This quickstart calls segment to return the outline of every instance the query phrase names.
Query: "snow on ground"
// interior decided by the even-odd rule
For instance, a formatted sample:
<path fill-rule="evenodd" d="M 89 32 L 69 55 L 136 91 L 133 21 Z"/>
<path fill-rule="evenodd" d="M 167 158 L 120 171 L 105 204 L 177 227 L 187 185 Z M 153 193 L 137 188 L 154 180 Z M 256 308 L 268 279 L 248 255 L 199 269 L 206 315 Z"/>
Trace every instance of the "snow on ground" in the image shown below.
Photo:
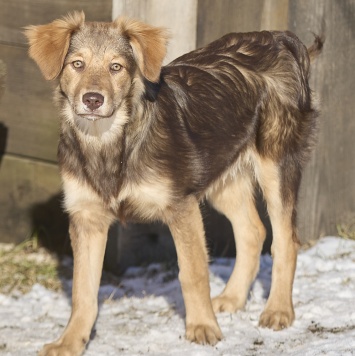
<path fill-rule="evenodd" d="M 270 285 L 270 275 L 272 264 L 270 256 L 262 256 L 260 273 L 252 287 L 250 297 L 245 309 L 235 314 L 222 313 L 217 316 L 225 338 L 214 347 L 191 344 L 184 339 L 183 303 L 176 270 L 172 269 L 167 270 L 163 265 L 152 265 L 147 268 L 130 268 L 122 279 L 121 287 L 105 286 L 100 289 L 100 312 L 93 336 L 85 356 L 134 355 L 181 355 L 185 356 L 246 355 L 355 355 L 355 241 L 329 237 L 321 240 L 311 249 L 300 252 L 294 286 L 294 299 L 296 319 L 292 327 L 278 332 L 258 327 L 258 318 L 263 308 Z M 30 293 L 23 295 L 0 296 L 0 355 L 35 355 L 43 344 L 58 337 L 66 324 L 70 313 L 70 297 L 66 294 L 49 291 L 39 285 L 35 285 Z M 213 297 L 222 290 L 234 264 L 233 259 L 217 259 L 210 267 L 211 293 Z"/>

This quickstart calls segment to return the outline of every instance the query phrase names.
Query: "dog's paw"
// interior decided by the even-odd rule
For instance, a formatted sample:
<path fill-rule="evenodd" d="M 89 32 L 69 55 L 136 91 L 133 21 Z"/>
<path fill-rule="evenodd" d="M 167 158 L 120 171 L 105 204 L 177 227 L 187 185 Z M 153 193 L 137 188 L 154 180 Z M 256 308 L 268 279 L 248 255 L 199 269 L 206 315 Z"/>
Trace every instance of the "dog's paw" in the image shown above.
<path fill-rule="evenodd" d="M 66 345 L 60 342 L 55 342 L 57 343 L 53 343 L 45 345 L 42 350 L 38 353 L 38 356 L 78 356 L 82 355 L 85 348 L 85 345 L 76 345 L 78 346 L 70 345 Z"/>
<path fill-rule="evenodd" d="M 225 312 L 234 313 L 238 310 L 242 309 L 244 307 L 244 303 L 241 303 L 236 297 L 234 298 L 229 297 L 222 295 L 220 295 L 212 299 L 212 303 L 213 311 L 216 313 L 221 312 Z"/>
<path fill-rule="evenodd" d="M 186 328 L 186 337 L 189 341 L 204 345 L 208 344 L 213 346 L 220 341 L 223 337 L 222 333 L 218 325 L 211 326 L 209 325 L 188 325 Z"/>
<path fill-rule="evenodd" d="M 259 322 L 259 326 L 264 327 L 266 327 L 274 330 L 277 331 L 284 329 L 290 326 L 294 320 L 294 313 L 292 309 L 288 311 L 282 311 L 266 310 L 261 314 Z"/>

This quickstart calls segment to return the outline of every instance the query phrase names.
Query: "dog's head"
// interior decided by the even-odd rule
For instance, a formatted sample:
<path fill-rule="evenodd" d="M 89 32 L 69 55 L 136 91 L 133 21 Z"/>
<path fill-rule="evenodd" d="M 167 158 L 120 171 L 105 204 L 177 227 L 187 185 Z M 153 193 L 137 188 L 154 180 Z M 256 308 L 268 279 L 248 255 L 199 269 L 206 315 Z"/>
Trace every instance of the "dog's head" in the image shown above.
<path fill-rule="evenodd" d="M 49 24 L 37 26 L 30 26 L 26 28 L 25 33 L 29 41 L 29 55 L 38 65 L 45 78 L 50 81 L 59 77 L 59 86 L 60 94 L 64 102 L 64 112 L 72 111 L 66 116 L 73 116 L 75 122 L 80 126 L 90 125 L 84 121 L 102 121 L 106 120 L 113 122 L 119 109 L 125 105 L 125 100 L 133 95 L 134 87 L 146 80 L 153 82 L 159 81 L 161 66 L 166 53 L 166 47 L 168 35 L 165 29 L 150 26 L 141 22 L 124 18 L 119 18 L 111 23 L 85 22 L 84 12 L 73 12 L 62 19 L 56 20 Z"/>

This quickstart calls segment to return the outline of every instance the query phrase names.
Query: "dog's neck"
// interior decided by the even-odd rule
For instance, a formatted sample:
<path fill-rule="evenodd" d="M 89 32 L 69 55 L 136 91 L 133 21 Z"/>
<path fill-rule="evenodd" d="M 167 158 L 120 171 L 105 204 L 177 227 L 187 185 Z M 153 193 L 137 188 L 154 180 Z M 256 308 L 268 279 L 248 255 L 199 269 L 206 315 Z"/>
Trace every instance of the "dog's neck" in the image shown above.
<path fill-rule="evenodd" d="M 94 120 L 89 120 L 85 118 L 81 117 L 77 115 L 74 115 L 74 120 L 77 127 L 86 137 L 92 137 L 90 138 L 100 139 L 111 130 L 115 120 L 114 116 L 112 117 Z"/>
<path fill-rule="evenodd" d="M 144 107 L 141 103 L 134 107 L 125 102 L 117 111 L 112 122 L 100 123 L 99 120 L 94 122 L 90 121 L 78 124 L 72 113 L 71 108 L 67 106 L 63 106 L 61 112 L 61 135 L 58 150 L 58 158 L 60 167 L 62 171 L 68 173 L 73 172 L 81 181 L 89 184 L 108 204 L 111 197 L 117 197 L 127 169 L 127 162 L 133 151 L 133 147 L 137 148 L 146 135 L 141 129 L 147 126 L 140 123 L 144 118 Z"/>
<path fill-rule="evenodd" d="M 108 203 L 112 197 L 118 196 L 120 185 L 120 180 L 122 169 L 123 135 L 121 131 L 117 129 L 115 133 L 110 130 L 101 135 L 101 138 L 84 133 L 75 125 L 72 122 L 62 121 L 61 134 L 58 149 L 58 160 L 62 173 L 75 175 L 80 181 L 89 185 Z"/>

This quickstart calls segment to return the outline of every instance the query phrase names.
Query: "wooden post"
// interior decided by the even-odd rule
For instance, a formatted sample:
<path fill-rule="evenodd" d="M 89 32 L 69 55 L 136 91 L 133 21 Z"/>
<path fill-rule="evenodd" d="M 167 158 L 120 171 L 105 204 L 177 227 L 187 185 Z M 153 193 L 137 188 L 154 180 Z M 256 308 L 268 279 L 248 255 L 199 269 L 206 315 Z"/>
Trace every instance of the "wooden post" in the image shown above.
<path fill-rule="evenodd" d="M 355 106 L 354 94 L 355 90 L 354 71 L 355 44 L 355 0 L 334 1 L 330 0 L 316 1 L 290 1 L 289 14 L 289 29 L 293 31 L 307 44 L 311 44 L 313 40 L 312 32 L 320 34 L 324 27 L 326 39 L 322 54 L 311 65 L 311 86 L 320 99 L 320 123 L 319 142 L 305 173 L 302 185 L 299 208 L 299 225 L 302 237 L 306 241 L 316 239 L 323 235 L 337 234 L 337 224 L 345 223 L 350 216 L 353 220 L 355 216 L 355 151 L 354 147 L 355 127 L 355 122 L 354 118 Z"/>
<path fill-rule="evenodd" d="M 136 18 L 146 22 L 152 25 L 165 27 L 169 29 L 172 37 L 169 42 L 168 53 L 165 62 L 166 64 L 181 55 L 190 51 L 196 48 L 196 32 L 197 10 L 197 0 L 162 1 L 160 0 L 113 0 L 113 18 L 120 16 L 126 16 Z"/>

